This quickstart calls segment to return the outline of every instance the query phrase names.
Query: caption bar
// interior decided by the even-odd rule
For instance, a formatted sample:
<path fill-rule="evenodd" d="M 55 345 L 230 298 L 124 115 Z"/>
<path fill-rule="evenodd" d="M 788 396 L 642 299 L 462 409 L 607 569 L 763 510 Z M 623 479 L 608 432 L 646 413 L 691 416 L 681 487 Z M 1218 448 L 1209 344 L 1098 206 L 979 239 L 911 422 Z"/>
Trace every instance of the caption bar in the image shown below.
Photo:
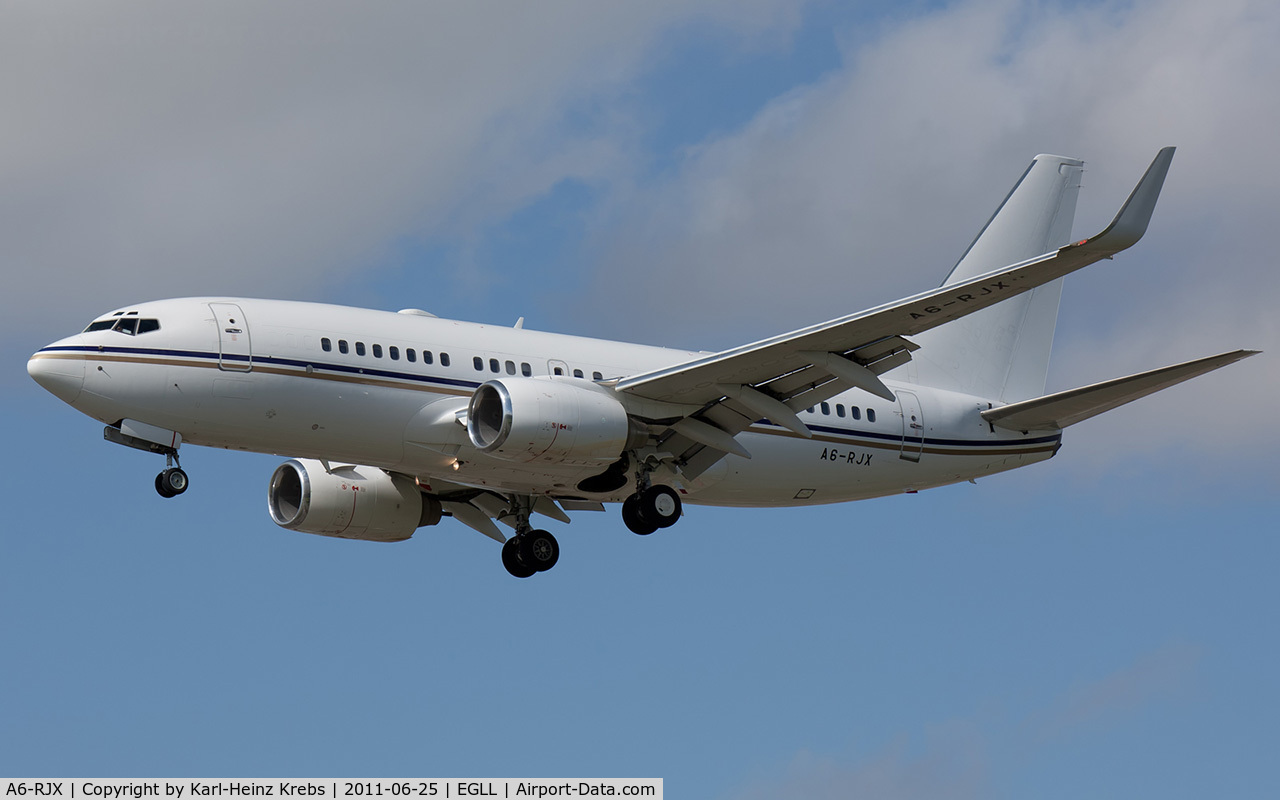
<path fill-rule="evenodd" d="M 62 800 L 143 800 L 147 798 L 166 798 L 170 800 L 194 800 L 198 798 L 298 798 L 338 800 L 377 798 L 535 798 L 618 797 L 662 799 L 663 779 L 403 779 L 391 780 L 275 779 L 269 780 L 187 779 L 143 780 L 133 779 L 79 779 L 73 780 L 3 779 L 0 800 L 15 798 L 58 798 Z"/>

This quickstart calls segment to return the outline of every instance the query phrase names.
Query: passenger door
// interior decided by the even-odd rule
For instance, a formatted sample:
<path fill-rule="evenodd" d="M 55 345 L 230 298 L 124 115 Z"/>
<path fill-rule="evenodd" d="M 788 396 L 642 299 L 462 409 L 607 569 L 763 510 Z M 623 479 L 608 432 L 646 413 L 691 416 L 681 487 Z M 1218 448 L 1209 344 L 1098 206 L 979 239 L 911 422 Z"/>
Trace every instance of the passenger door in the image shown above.
<path fill-rule="evenodd" d="M 247 372 L 252 369 L 252 358 L 250 334 L 248 324 L 240 307 L 231 303 L 211 303 L 210 306 L 215 316 L 218 332 L 220 353 L 219 368 L 228 371 Z"/>

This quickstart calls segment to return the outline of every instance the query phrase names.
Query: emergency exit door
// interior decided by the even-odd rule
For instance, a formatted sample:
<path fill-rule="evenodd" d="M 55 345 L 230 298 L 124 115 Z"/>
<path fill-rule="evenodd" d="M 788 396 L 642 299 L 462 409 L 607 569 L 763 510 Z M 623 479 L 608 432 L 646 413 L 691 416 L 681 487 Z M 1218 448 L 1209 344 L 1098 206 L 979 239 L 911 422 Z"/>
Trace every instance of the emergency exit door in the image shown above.
<path fill-rule="evenodd" d="M 901 459 L 917 462 L 920 460 L 923 448 L 924 430 L 924 423 L 923 416 L 917 396 L 910 392 L 898 391 L 897 395 L 899 400 L 902 417 L 902 444 L 900 454 Z"/>

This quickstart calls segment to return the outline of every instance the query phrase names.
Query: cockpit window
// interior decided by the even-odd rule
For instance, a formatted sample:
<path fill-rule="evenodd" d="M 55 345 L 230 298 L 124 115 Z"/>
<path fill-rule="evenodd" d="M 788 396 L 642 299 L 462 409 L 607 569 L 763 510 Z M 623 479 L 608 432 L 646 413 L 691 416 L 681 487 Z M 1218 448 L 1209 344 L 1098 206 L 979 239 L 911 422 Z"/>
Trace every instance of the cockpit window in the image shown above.
<path fill-rule="evenodd" d="M 107 330 L 113 330 L 130 335 L 138 335 L 160 330 L 160 322 L 156 319 L 140 319 L 136 317 L 126 317 L 114 317 L 110 319 L 94 321 L 83 331 L 84 333 Z"/>

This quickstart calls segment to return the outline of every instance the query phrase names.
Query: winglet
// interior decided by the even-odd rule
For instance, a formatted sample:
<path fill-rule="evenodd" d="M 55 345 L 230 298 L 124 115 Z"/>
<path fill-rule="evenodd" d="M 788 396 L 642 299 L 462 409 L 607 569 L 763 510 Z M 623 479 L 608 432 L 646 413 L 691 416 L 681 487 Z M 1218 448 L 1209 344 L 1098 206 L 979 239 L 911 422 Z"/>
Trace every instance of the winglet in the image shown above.
<path fill-rule="evenodd" d="M 1176 148 L 1166 147 L 1161 149 L 1110 225 L 1100 233 L 1089 239 L 1079 242 L 1076 246 L 1084 245 L 1111 254 L 1117 253 L 1130 247 L 1142 238 L 1146 231 L 1162 188 Z"/>

